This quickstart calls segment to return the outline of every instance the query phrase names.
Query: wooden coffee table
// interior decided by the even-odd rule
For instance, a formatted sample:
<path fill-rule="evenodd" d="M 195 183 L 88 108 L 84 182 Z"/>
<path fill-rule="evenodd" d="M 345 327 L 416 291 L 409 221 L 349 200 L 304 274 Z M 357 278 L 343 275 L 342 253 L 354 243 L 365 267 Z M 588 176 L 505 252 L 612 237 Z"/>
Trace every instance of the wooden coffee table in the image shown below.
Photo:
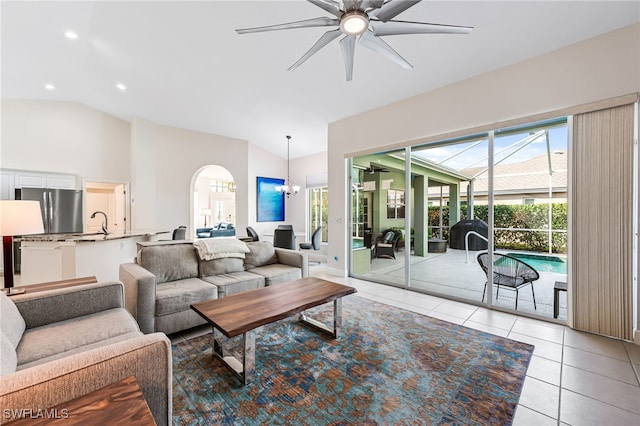
<path fill-rule="evenodd" d="M 257 328 L 300 313 L 301 321 L 337 339 L 342 323 L 341 298 L 357 292 L 355 288 L 312 277 L 301 279 L 250 291 L 214 300 L 194 304 L 190 307 L 211 324 L 213 329 L 213 354 L 223 362 L 225 366 L 238 376 L 244 385 L 251 382 L 255 374 L 255 332 Z M 243 358 L 242 363 L 231 355 L 225 355 L 223 348 L 219 341 L 218 332 L 229 338 L 243 335 Z M 333 323 L 330 327 L 305 315 L 304 311 L 310 308 L 334 301 Z"/>

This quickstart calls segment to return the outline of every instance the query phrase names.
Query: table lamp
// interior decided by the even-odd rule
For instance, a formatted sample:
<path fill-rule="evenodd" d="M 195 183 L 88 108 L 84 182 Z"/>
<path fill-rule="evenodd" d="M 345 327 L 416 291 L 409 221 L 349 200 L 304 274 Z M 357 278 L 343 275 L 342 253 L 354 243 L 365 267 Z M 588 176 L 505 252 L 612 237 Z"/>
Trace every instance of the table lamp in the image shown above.
<path fill-rule="evenodd" d="M 211 216 L 212 212 L 212 210 L 210 209 L 204 208 L 200 210 L 200 214 L 203 216 L 204 216 L 204 226 L 206 229 L 207 225 L 207 217 Z"/>
<path fill-rule="evenodd" d="M 0 233 L 3 239 L 3 257 L 4 279 L 4 291 L 10 294 L 22 292 L 13 288 L 14 276 L 13 245 L 13 236 L 43 233 L 44 232 L 42 215 L 39 201 L 15 200 L 0 200 Z"/>

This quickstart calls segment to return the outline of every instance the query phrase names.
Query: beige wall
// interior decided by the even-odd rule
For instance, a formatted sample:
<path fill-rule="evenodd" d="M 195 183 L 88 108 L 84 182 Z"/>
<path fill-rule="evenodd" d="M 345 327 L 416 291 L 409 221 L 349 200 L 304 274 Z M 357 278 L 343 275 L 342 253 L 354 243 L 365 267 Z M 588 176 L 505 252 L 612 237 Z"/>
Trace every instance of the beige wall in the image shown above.
<path fill-rule="evenodd" d="M 1 113 L 0 168 L 67 173 L 76 174 L 87 180 L 96 181 L 130 181 L 129 145 L 130 141 L 130 123 L 75 102 L 3 100 Z"/>
<path fill-rule="evenodd" d="M 232 174 L 236 187 L 236 226 L 242 231 L 248 222 L 248 165 L 249 141 L 160 125 L 136 117 L 132 125 L 132 148 L 131 158 L 132 172 L 131 187 L 133 227 L 137 229 L 172 229 L 181 224 L 189 224 L 189 233 L 195 227 L 191 219 L 192 191 L 197 173 L 205 166 L 214 165 L 222 166 Z"/>
<path fill-rule="evenodd" d="M 191 231 L 195 228 L 190 213 L 192 179 L 199 170 L 209 165 L 220 165 L 231 172 L 236 185 L 236 224 L 238 235 L 245 236 L 245 228 L 249 223 L 261 233 L 274 231 L 275 223 L 256 223 L 256 176 L 286 178 L 286 160 L 245 140 L 164 126 L 139 118 L 134 119 L 131 123 L 76 102 L 2 100 L 1 118 L 0 168 L 77 174 L 83 181 L 104 182 L 130 182 L 131 216 L 131 227 L 135 229 L 172 229 L 181 224 L 187 224 Z M 297 196 L 286 201 L 286 222 L 294 224 L 295 230 L 304 231 L 306 216 L 304 186 L 306 175 L 326 172 L 326 154 L 318 154 L 310 158 L 292 159 L 291 164 L 291 178 L 303 187 L 303 191 Z"/>
<path fill-rule="evenodd" d="M 348 212 L 345 157 L 357 152 L 372 152 L 394 146 L 405 146 L 421 139 L 538 114 L 640 91 L 640 23 L 513 65 L 330 124 L 328 133 L 329 209 L 329 221 L 343 226 L 330 226 L 328 252 L 329 266 L 346 273 L 347 267 Z"/>

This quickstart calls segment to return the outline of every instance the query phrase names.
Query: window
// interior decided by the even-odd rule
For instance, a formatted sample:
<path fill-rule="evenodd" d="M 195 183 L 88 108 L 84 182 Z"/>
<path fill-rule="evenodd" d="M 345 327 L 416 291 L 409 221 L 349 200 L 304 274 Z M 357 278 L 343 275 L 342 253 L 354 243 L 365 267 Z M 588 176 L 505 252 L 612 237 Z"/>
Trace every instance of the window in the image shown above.
<path fill-rule="evenodd" d="M 328 226 L 328 187 L 324 186 L 325 187 L 308 188 L 309 212 L 309 239 L 310 241 L 311 235 L 316 228 L 321 227 L 322 229 L 322 235 L 321 242 L 327 242 Z"/>
<path fill-rule="evenodd" d="M 387 190 L 387 219 L 403 219 L 405 216 L 405 192 L 398 190 Z"/>
<path fill-rule="evenodd" d="M 535 204 L 535 199 L 533 198 L 523 198 L 523 204 L 528 205 Z"/>
<path fill-rule="evenodd" d="M 212 180 L 210 184 L 210 188 L 212 192 L 235 192 L 235 187 L 233 182 L 226 181 L 220 180 Z"/>

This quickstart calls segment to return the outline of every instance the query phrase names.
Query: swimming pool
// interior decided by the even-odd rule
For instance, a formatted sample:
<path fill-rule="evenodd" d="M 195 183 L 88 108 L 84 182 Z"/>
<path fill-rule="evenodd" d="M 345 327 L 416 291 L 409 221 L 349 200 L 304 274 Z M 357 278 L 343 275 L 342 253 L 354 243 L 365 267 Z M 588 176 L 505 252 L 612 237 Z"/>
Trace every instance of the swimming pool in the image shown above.
<path fill-rule="evenodd" d="M 567 274 L 567 265 L 565 260 L 557 256 L 551 255 L 511 252 L 505 254 L 523 261 L 535 269 L 540 272 L 552 272 L 562 274 Z"/>

